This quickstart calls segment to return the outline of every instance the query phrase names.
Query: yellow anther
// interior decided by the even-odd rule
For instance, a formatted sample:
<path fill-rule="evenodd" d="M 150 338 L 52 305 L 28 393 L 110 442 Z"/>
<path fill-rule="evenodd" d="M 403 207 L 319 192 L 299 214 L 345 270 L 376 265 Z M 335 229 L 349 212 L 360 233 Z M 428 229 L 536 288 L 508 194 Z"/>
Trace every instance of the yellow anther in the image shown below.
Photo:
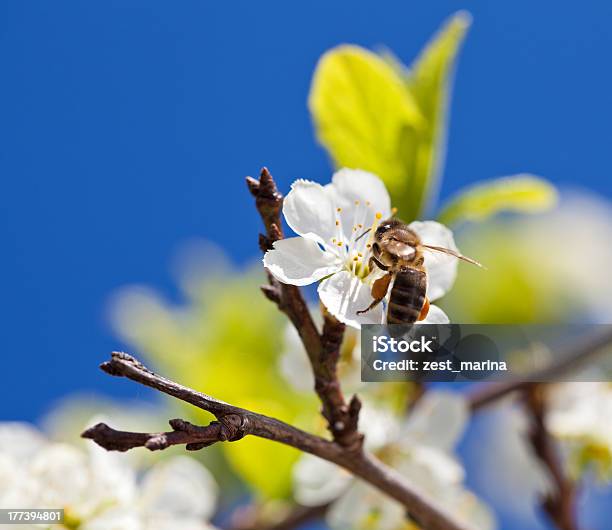
<path fill-rule="evenodd" d="M 342 245 L 343 247 L 343 244 L 340 240 L 337 244 L 337 246 L 341 247 Z"/>
<path fill-rule="evenodd" d="M 358 224 L 359 229 L 360 228 L 363 228 L 363 224 Z"/>
<path fill-rule="evenodd" d="M 356 256 L 353 258 L 353 261 L 356 261 L 354 262 L 358 261 L 359 258 Z"/>
<path fill-rule="evenodd" d="M 395 207 L 393 207 L 391 211 L 392 215 L 394 216 L 397 212 L 397 208 Z"/>
<path fill-rule="evenodd" d="M 359 258 L 363 257 L 363 254 L 362 253 L 358 253 L 358 257 L 361 257 Z"/>
<path fill-rule="evenodd" d="M 360 203 L 360 201 L 359 200 L 355 200 L 355 205 L 359 205 Z"/>
<path fill-rule="evenodd" d="M 339 226 L 340 223 L 337 219 L 335 223 L 337 227 L 338 226 Z"/>
<path fill-rule="evenodd" d="M 379 212 L 378 211 L 375 215 L 376 219 L 379 220 L 382 218 L 382 214 Z"/>
<path fill-rule="evenodd" d="M 338 207 L 336 210 L 337 212 L 341 212 L 342 210 L 342 208 Z"/>
<path fill-rule="evenodd" d="M 371 248 L 372 245 L 369 243 L 365 246 L 368 248 Z"/>

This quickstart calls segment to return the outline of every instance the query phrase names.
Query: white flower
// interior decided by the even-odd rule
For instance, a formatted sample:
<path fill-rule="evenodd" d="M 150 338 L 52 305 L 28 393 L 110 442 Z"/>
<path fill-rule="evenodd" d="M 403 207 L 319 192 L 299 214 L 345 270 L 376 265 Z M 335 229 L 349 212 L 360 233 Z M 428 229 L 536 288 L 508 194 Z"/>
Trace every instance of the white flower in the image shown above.
<path fill-rule="evenodd" d="M 466 401 L 460 395 L 443 392 L 428 392 L 417 404 L 407 419 L 393 418 L 387 412 L 366 407 L 369 418 L 361 422 L 365 430 L 367 448 L 378 455 L 435 502 L 475 529 L 486 530 L 494 528 L 495 522 L 487 507 L 463 486 L 464 469 L 451 452 L 462 433 L 468 417 Z M 339 468 L 309 455 L 303 455 L 294 471 L 295 499 L 306 504 L 319 504 L 337 499 L 333 504 L 326 519 L 332 529 L 366 530 L 372 528 L 379 530 L 398 530 L 406 528 L 405 509 L 397 502 L 368 485 L 354 479 L 346 472 Z M 380 416 L 376 422 L 372 420 L 376 411 Z"/>
<path fill-rule="evenodd" d="M 140 480 L 126 455 L 108 452 L 90 443 L 86 450 L 74 445 L 51 442 L 27 424 L 5 423 L 0 425 L 0 508 L 35 508 L 64 509 L 67 523 L 78 530 L 170 530 L 178 527 L 188 530 L 208 530 L 212 528 L 207 521 L 212 514 L 216 503 L 217 488 L 208 471 L 195 460 L 185 456 L 169 458 L 152 467 Z M 24 526 L 23 530 L 37 528 Z"/>
<path fill-rule="evenodd" d="M 277 241 L 264 257 L 264 266 L 281 282 L 301 286 L 320 281 L 318 292 L 322 302 L 331 313 L 347 325 L 359 328 L 361 324 L 384 323 L 384 310 L 382 304 L 363 314 L 356 313 L 367 308 L 373 300 L 371 293 L 372 283 L 383 274 L 377 269 L 371 271 L 368 265 L 374 231 L 380 222 L 391 217 L 390 199 L 384 184 L 377 176 L 361 170 L 343 169 L 333 174 L 332 183 L 325 186 L 306 180 L 297 180 L 284 200 L 283 214 L 288 225 L 298 236 Z M 425 265 L 428 278 L 427 296 L 431 302 L 444 295 L 453 284 L 457 268 L 456 259 L 442 254 L 426 252 Z M 450 230 L 435 221 L 412 222 L 409 226 L 419 236 L 424 244 L 457 250 Z M 425 323 L 447 323 L 448 319 L 441 309 L 432 305 Z M 371 229 L 368 237 L 360 237 L 367 229 Z"/>
<path fill-rule="evenodd" d="M 529 528 L 539 527 L 541 499 L 552 493 L 553 489 L 549 472 L 534 453 L 529 441 L 529 420 L 520 406 L 502 402 L 497 406 L 487 410 L 485 418 L 468 439 L 467 446 L 468 460 L 478 463 L 475 467 L 473 481 L 481 491 L 486 491 L 488 499 L 498 507 L 499 511 L 521 521 L 516 526 Z"/>
<path fill-rule="evenodd" d="M 351 474 L 334 464 L 310 454 L 304 454 L 298 461 L 293 470 L 295 488 L 294 493 L 297 502 L 306 506 L 317 506 L 338 498 L 354 482 Z M 362 406 L 360 414 L 360 423 L 365 429 L 365 448 L 369 451 L 375 452 L 394 442 L 399 437 L 399 423 L 390 410 L 375 408 L 366 401 Z"/>
<path fill-rule="evenodd" d="M 579 474 L 587 464 L 595 464 L 601 478 L 612 479 L 612 424 L 609 420 L 612 416 L 612 384 L 604 382 L 580 383 L 574 382 L 555 385 L 549 397 L 546 424 L 551 433 L 565 443 L 570 455 L 570 465 L 574 473 Z"/>

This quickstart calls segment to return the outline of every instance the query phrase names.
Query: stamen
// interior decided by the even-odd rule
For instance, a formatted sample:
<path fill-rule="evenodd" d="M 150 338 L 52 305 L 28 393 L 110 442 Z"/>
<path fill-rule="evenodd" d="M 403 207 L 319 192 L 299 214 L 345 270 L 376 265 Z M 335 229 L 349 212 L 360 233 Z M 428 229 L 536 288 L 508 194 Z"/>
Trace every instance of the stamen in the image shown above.
<path fill-rule="evenodd" d="M 360 203 L 360 201 L 358 200 L 356 200 L 354 201 L 355 205 L 359 205 Z"/>
<path fill-rule="evenodd" d="M 342 208 L 338 207 L 337 208 L 336 210 L 338 213 L 342 211 Z"/>
<path fill-rule="evenodd" d="M 339 226 L 340 225 L 340 221 L 338 220 L 336 220 L 335 223 L 336 226 Z"/>
<path fill-rule="evenodd" d="M 382 219 L 382 214 L 379 212 L 378 211 L 375 215 L 376 219 L 378 220 Z"/>

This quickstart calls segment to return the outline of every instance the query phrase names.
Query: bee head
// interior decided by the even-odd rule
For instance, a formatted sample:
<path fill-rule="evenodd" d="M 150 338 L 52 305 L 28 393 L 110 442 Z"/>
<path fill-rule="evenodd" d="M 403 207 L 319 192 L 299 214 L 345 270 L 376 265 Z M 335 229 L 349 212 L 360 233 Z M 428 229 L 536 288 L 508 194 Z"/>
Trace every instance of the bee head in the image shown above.
<path fill-rule="evenodd" d="M 386 220 L 381 221 L 375 232 L 375 238 L 378 239 L 382 238 L 388 231 L 398 227 L 404 224 L 403 222 L 395 218 L 391 218 Z"/>

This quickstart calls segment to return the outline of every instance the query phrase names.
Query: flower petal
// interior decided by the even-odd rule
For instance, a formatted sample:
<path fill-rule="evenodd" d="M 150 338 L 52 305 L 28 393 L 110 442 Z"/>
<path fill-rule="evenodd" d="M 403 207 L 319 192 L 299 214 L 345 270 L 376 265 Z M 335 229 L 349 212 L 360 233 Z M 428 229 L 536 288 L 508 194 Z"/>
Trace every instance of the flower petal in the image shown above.
<path fill-rule="evenodd" d="M 382 324 L 384 315 L 382 303 L 365 313 L 357 316 L 357 311 L 366 309 L 373 300 L 369 286 L 347 271 L 341 271 L 326 279 L 319 284 L 318 292 L 321 300 L 329 312 L 346 325 L 359 329 L 362 324 Z"/>
<path fill-rule="evenodd" d="M 321 184 L 301 179 L 294 182 L 291 190 L 284 199 L 283 206 L 283 214 L 288 225 L 297 234 L 325 245 L 330 245 L 337 232 L 336 225 L 336 210 L 331 196 Z"/>
<path fill-rule="evenodd" d="M 449 324 L 450 322 L 449 318 L 444 311 L 437 306 L 432 304 L 429 309 L 427 316 L 424 320 L 418 322 L 418 324 Z"/>
<path fill-rule="evenodd" d="M 424 253 L 428 284 L 427 295 L 432 302 L 444 295 L 452 286 L 456 278 L 458 261 L 455 257 L 435 251 L 427 250 Z M 443 225 L 434 221 L 414 221 L 408 227 L 418 234 L 423 244 L 446 248 L 454 251 L 458 251 L 451 231 Z"/>
<path fill-rule="evenodd" d="M 374 212 L 380 212 L 383 218 L 390 216 L 391 211 L 390 198 L 386 188 L 382 180 L 377 176 L 371 173 L 361 170 L 355 169 L 343 168 L 336 172 L 332 178 L 332 185 L 337 198 L 352 203 L 359 201 L 364 203 L 368 202 Z"/>
<path fill-rule="evenodd" d="M 462 434 L 468 421 L 469 412 L 465 398 L 459 394 L 445 391 L 431 391 L 418 401 L 410 415 L 403 425 L 401 439 L 407 450 L 416 445 L 425 445 L 445 451 L 452 451 Z"/>
<path fill-rule="evenodd" d="M 176 519 L 191 520 L 195 521 L 210 518 L 214 512 L 217 499 L 218 488 L 212 476 L 204 466 L 194 459 L 186 456 L 176 456 L 154 466 L 145 476 L 142 487 L 142 509 L 146 517 L 153 519 L 166 516 Z"/>
<path fill-rule="evenodd" d="M 352 479 L 351 475 L 341 468 L 329 462 L 309 454 L 304 454 L 297 462 L 293 469 L 294 489 L 295 498 L 301 504 L 307 506 L 317 506 L 335 499 L 346 490 Z"/>
<path fill-rule="evenodd" d="M 378 220 L 387 218 L 391 216 L 390 198 L 383 182 L 375 175 L 366 171 L 344 168 L 335 173 L 332 178 L 332 183 L 326 187 L 333 199 L 335 205 L 341 209 L 339 218 L 343 235 L 347 242 L 369 228 Z"/>
<path fill-rule="evenodd" d="M 283 283 L 301 286 L 310 284 L 334 272 L 338 271 L 341 266 L 338 257 L 327 251 L 323 251 L 315 241 L 301 237 L 294 237 L 277 241 L 273 244 L 273 250 L 266 252 L 263 261 L 264 265 L 272 274 L 276 278 Z"/>

